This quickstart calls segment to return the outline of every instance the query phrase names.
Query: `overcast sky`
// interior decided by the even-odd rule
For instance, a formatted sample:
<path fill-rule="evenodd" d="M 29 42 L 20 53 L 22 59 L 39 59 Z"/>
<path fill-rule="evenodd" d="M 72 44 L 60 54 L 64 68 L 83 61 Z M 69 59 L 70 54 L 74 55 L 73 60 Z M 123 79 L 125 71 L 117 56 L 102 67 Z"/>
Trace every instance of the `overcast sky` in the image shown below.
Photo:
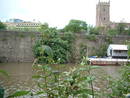
<path fill-rule="evenodd" d="M 77 19 L 85 21 L 89 24 L 94 25 L 95 25 L 96 9 L 96 5 L 98 1 L 98 0 L 0 0 L 0 19 L 3 20 L 9 19 L 12 18 L 17 18 L 22 19 L 27 21 L 31 21 L 34 19 L 43 23 L 46 22 L 51 26 L 61 28 L 68 24 L 69 20 L 73 19 Z M 126 22 L 130 22 L 130 0 L 111 0 L 110 15 L 111 13 L 111 21 L 113 21 L 118 22 L 122 20 Z M 107 0 L 99 0 L 101 1 L 109 1 Z"/>

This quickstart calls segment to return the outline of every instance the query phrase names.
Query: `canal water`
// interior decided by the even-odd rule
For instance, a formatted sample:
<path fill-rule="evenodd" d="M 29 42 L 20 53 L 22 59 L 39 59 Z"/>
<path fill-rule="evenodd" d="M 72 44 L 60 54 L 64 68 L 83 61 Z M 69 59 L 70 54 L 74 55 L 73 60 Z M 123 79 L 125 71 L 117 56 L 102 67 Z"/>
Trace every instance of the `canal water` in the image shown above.
<path fill-rule="evenodd" d="M 36 84 L 32 78 L 32 76 L 34 73 L 32 65 L 32 63 L 0 63 L 0 68 L 1 70 L 5 70 L 9 75 L 9 77 L 6 77 L 0 74 L 0 86 L 4 87 L 5 88 L 6 96 L 7 96 L 12 93 L 19 90 L 30 90 L 32 91 L 37 89 L 37 85 Z M 96 69 L 93 70 L 92 73 L 97 78 L 96 83 L 98 89 L 104 89 L 106 85 L 105 77 L 108 76 L 110 76 L 114 78 L 118 78 L 119 76 L 118 70 L 122 67 L 120 66 L 100 66 L 100 68 Z M 64 70 L 68 71 L 70 67 L 72 67 L 76 65 L 68 64 L 66 65 L 54 65 L 53 68 L 60 68 L 60 70 L 64 71 Z M 61 67 L 56 67 L 59 66 Z"/>

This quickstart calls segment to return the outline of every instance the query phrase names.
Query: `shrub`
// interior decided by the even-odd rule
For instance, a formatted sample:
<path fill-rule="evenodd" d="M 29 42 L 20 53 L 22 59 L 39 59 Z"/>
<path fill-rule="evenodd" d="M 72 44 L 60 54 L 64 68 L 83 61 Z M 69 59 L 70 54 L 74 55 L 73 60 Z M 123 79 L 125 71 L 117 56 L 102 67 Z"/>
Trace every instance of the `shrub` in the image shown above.
<path fill-rule="evenodd" d="M 91 34 L 98 35 L 100 32 L 99 28 L 93 27 L 94 26 L 89 26 L 88 29 L 89 32 L 87 33 Z"/>
<path fill-rule="evenodd" d="M 65 26 L 63 31 L 70 32 L 78 33 L 83 32 L 87 32 L 87 25 L 85 21 L 77 20 L 70 20 L 69 24 Z"/>
<path fill-rule="evenodd" d="M 115 97 L 120 98 L 124 98 L 124 96 L 130 92 L 130 65 L 124 65 L 121 69 L 120 74 L 121 72 L 121 77 L 118 79 L 110 79 L 109 82 L 109 90 L 111 90 L 110 94 L 109 95 L 108 93 L 109 97 L 114 98 Z"/>
<path fill-rule="evenodd" d="M 52 49 L 53 53 L 53 57 L 51 58 L 55 61 L 53 62 L 66 63 L 69 61 L 69 60 L 71 56 L 72 48 L 70 47 L 72 47 L 71 43 L 73 42 L 73 35 L 70 33 L 66 33 L 62 36 L 57 32 L 56 28 L 51 28 L 47 27 L 49 28 L 44 29 L 42 34 L 41 34 L 40 38 L 36 43 L 33 50 L 34 50 L 35 57 L 38 58 L 39 58 L 40 54 L 41 49 L 40 51 L 39 48 L 40 47 L 44 45 L 48 46 Z M 46 63 L 50 63 L 49 62 L 45 62 L 47 61 L 46 58 L 47 56 L 48 58 L 48 55 L 44 54 L 39 60 Z M 61 59 L 60 60 L 60 61 L 57 60 Z M 44 59 L 43 57 L 44 55 Z"/>
<path fill-rule="evenodd" d="M 85 56 L 87 56 L 87 52 L 89 52 L 87 50 L 88 46 L 84 44 L 81 44 L 80 47 L 80 59 L 83 60 L 81 59 Z"/>
<path fill-rule="evenodd" d="M 0 30 L 3 29 L 1 30 L 6 29 L 6 25 L 1 22 L 0 23 Z"/>
<path fill-rule="evenodd" d="M 86 38 L 91 41 L 96 41 L 96 35 L 87 35 Z"/>

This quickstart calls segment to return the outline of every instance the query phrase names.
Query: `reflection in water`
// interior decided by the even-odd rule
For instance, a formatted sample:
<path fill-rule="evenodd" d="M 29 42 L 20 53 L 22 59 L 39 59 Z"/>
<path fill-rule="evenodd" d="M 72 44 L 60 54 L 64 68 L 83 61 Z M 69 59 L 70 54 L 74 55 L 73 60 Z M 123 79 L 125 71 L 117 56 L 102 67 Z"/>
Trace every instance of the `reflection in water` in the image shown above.
<path fill-rule="evenodd" d="M 4 70 L 9 74 L 9 78 L 5 77 L 4 77 L 0 75 L 0 85 L 2 85 L 6 90 L 6 95 L 9 95 L 9 93 L 14 92 L 20 89 L 20 90 L 23 89 L 30 90 L 30 87 L 31 89 L 33 85 L 32 78 L 32 64 L 30 63 L 4 63 L 0 64 L 0 69 Z"/>
<path fill-rule="evenodd" d="M 19 81 L 25 81 L 31 78 L 32 74 L 32 66 L 31 65 L 33 64 L 29 63 L 2 63 L 4 64 L 0 64 L 0 69 L 4 70 L 9 73 L 10 76 L 14 78 L 14 77 Z"/>
<path fill-rule="evenodd" d="M 25 90 L 32 90 L 37 88 L 35 83 L 33 79 L 32 78 L 33 72 L 32 63 L 1 63 L 0 65 L 0 69 L 4 70 L 8 72 L 10 76 L 9 78 L 4 77 L 0 75 L 0 85 L 2 85 L 6 90 L 6 95 L 7 95 L 12 92 L 16 92 L 15 91 L 24 89 Z M 120 66 L 101 66 L 101 68 L 97 69 L 96 69 L 93 71 L 92 72 L 98 79 L 97 78 L 98 82 L 99 83 L 97 83 L 99 87 L 103 87 L 103 83 L 101 82 L 103 82 L 101 78 L 105 76 L 109 75 L 113 77 L 117 77 L 119 76 L 118 71 L 120 68 Z M 58 68 L 63 71 L 65 70 L 67 70 L 65 71 L 70 70 L 68 69 L 73 66 L 69 65 L 59 65 L 59 67 L 56 66 L 58 65 L 54 65 L 53 68 L 56 69 Z"/>

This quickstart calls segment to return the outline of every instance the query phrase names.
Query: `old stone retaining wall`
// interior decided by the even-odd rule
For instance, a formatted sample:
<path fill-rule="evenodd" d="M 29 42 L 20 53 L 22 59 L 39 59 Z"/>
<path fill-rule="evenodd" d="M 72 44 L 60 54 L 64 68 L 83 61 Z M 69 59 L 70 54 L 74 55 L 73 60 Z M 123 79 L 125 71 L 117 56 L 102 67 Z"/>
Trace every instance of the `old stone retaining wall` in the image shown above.
<path fill-rule="evenodd" d="M 39 37 L 38 37 L 40 33 L 36 32 L 23 32 L 5 31 L 0 31 L 0 62 L 32 62 L 34 60 L 33 51 L 32 53 L 32 48 L 35 42 Z M 91 40 L 86 37 L 88 35 L 78 34 L 77 33 L 76 38 L 74 44 L 74 51 L 73 56 L 75 60 L 79 60 L 80 56 L 80 49 L 82 45 L 84 45 L 88 47 L 87 50 L 87 55 L 89 55 L 89 56 L 94 54 L 99 51 L 96 50 L 99 50 L 102 45 L 107 44 L 108 44 L 108 41 L 112 40 L 112 43 L 117 44 L 125 44 L 123 43 L 127 40 L 130 40 L 130 36 L 117 36 L 113 37 L 110 39 L 109 37 L 101 35 L 96 37 L 95 39 Z"/>
<path fill-rule="evenodd" d="M 36 33 L 26 32 L 22 32 L 6 31 L 0 31 L 0 62 L 32 62 L 34 58 L 32 50 L 32 46 L 34 45 Z"/>

